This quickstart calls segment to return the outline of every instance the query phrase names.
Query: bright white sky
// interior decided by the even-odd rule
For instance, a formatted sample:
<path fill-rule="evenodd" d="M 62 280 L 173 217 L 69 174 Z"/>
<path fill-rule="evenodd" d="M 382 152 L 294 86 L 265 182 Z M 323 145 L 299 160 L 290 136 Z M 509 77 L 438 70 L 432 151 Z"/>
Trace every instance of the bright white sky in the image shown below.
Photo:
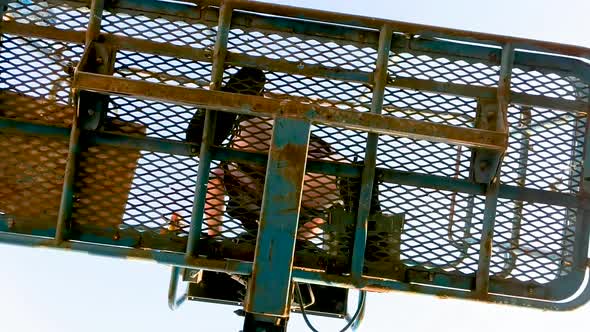
<path fill-rule="evenodd" d="M 13 332 L 30 331 L 56 332 L 153 331 L 239 331 L 243 320 L 232 313 L 235 308 L 210 304 L 186 303 L 176 312 L 169 311 L 166 302 L 169 268 L 161 265 L 125 260 L 119 260 L 63 251 L 36 249 L 0 245 L 1 262 L 0 267 L 0 330 Z M 415 0 L 365 0 L 361 1 L 325 0 L 282 0 L 273 2 L 278 3 L 455 28 L 553 41 L 590 47 L 590 26 L 587 15 L 590 11 L 590 0 L 499 0 L 493 1 L 457 0 L 437 1 Z M 590 304 L 573 312 L 559 313 L 401 293 L 369 294 L 366 316 L 362 331 L 512 331 L 555 331 L 570 328 L 583 329 L 590 316 Z M 311 317 L 321 331 L 337 331 L 343 322 Z M 290 323 L 290 331 L 307 331 L 300 316 L 293 316 Z"/>

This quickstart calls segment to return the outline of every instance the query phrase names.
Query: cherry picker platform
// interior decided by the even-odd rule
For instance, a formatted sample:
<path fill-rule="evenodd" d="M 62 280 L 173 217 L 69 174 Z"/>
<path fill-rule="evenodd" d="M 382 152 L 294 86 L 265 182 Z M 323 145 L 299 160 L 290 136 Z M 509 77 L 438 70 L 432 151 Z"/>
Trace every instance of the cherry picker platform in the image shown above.
<path fill-rule="evenodd" d="M 0 0 L 0 242 L 22 245 L 60 248 L 116 257 L 134 257 L 172 266 L 169 305 L 175 309 L 185 298 L 243 306 L 244 331 L 285 331 L 291 310 L 345 318 L 348 289 L 361 290 L 359 306 L 347 325 L 355 327 L 361 318 L 365 291 L 403 291 L 556 310 L 573 309 L 590 300 L 588 247 L 590 227 L 590 52 L 588 48 L 248 1 L 68 0 Z M 176 294 L 181 279 L 189 284 L 187 294 Z"/>

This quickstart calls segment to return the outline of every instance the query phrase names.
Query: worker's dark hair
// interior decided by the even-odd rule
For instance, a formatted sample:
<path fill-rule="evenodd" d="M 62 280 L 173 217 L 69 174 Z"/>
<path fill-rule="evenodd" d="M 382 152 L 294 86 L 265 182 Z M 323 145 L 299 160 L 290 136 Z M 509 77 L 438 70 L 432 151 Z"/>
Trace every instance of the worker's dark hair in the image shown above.
<path fill-rule="evenodd" d="M 221 91 L 228 92 L 252 95 L 261 95 L 263 91 L 266 80 L 264 72 L 259 69 L 248 67 L 243 67 L 230 77 L 227 84 L 221 88 Z M 215 133 L 213 143 L 215 145 L 220 145 L 230 134 L 234 126 L 238 120 L 237 114 L 226 112 L 218 112 L 217 117 Z M 202 136 L 205 119 L 205 109 L 199 109 L 192 118 L 186 131 L 186 141 L 198 144 L 200 144 Z M 243 115 L 239 119 L 243 119 L 247 116 Z"/>
<path fill-rule="evenodd" d="M 241 67 L 235 74 L 231 76 L 228 82 L 225 86 L 221 88 L 221 91 L 239 93 L 243 94 L 258 95 L 262 94 L 266 81 L 266 77 L 263 71 L 259 69 L 250 67 Z"/>

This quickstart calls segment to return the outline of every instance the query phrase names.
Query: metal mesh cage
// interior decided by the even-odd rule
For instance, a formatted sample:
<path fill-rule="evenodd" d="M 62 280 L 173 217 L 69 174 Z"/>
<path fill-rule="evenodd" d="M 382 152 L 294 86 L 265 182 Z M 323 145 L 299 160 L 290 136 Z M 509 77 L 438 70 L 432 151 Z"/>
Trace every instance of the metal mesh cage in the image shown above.
<path fill-rule="evenodd" d="M 579 261 L 587 209 L 583 209 L 587 169 L 589 80 L 587 62 L 532 50 L 516 49 L 512 66 L 506 66 L 502 47 L 474 42 L 460 35 L 413 35 L 395 27 L 390 48 L 379 51 L 379 27 L 283 16 L 282 11 L 260 12 L 237 8 L 224 30 L 218 4 L 156 1 L 134 2 L 106 2 L 97 36 L 86 50 L 84 44 L 91 14 L 86 1 L 17 1 L 9 1 L 0 25 L 0 231 L 57 237 L 55 222 L 71 185 L 73 209 L 62 213 L 70 240 L 149 252 L 154 249 L 174 255 L 173 264 L 193 254 L 207 262 L 228 259 L 253 263 L 275 119 L 287 116 L 307 120 L 311 127 L 295 243 L 294 269 L 322 281 L 332 279 L 354 286 L 406 289 L 407 285 L 436 294 L 458 289 L 467 294 L 483 276 L 495 293 L 553 301 L 568 294 L 553 285 L 580 277 Z M 474 180 L 474 159 L 493 150 L 502 156 L 496 218 L 486 218 L 492 185 Z M 486 101 L 499 110 L 502 102 L 502 74 L 512 76 L 504 98 L 509 101 L 507 119 L 507 146 L 481 139 L 503 131 L 479 124 Z M 68 135 L 74 123 L 79 89 L 93 91 L 88 95 L 107 102 L 96 127 L 87 128 L 86 113 L 77 114 L 82 128 L 77 146 L 68 146 Z M 214 117 L 215 128 L 200 160 L 207 111 Z M 493 225 L 489 274 L 480 275 L 486 268 L 483 243 Z M 363 196 L 371 186 L 360 179 L 373 177 L 366 167 L 374 156 L 376 167 L 372 198 Z M 220 100 L 194 98 L 191 94 L 207 97 L 215 86 Z M 378 131 L 376 149 L 371 149 L 369 131 Z M 66 164 L 75 171 L 73 184 L 67 180 Z M 373 98 L 382 98 L 382 109 L 372 109 Z M 227 31 L 227 47 L 215 41 Z M 190 252 L 189 234 L 195 237 L 196 251 Z M 204 196 L 202 216 L 195 204 L 199 201 Z M 428 125 L 426 134 L 413 126 Z M 394 128 L 396 123 L 409 124 L 410 128 Z M 378 91 L 381 76 L 385 87 Z"/>

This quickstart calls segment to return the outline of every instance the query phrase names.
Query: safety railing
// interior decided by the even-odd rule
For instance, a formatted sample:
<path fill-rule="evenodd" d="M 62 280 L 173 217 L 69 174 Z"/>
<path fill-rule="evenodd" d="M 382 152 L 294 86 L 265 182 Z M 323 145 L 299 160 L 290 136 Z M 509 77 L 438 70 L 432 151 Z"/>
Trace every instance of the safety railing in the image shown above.
<path fill-rule="evenodd" d="M 586 48 L 244 1 L 167 2 L 151 0 L 87 1 L 18 1 L 2 1 L 0 60 L 0 237 L 4 242 L 65 248 L 115 256 L 134 256 L 177 266 L 251 276 L 246 311 L 257 316 L 285 317 L 291 278 L 303 282 L 369 290 L 400 290 L 562 310 L 588 301 L 587 258 L 589 235 L 590 150 L 588 129 L 590 73 Z"/>

